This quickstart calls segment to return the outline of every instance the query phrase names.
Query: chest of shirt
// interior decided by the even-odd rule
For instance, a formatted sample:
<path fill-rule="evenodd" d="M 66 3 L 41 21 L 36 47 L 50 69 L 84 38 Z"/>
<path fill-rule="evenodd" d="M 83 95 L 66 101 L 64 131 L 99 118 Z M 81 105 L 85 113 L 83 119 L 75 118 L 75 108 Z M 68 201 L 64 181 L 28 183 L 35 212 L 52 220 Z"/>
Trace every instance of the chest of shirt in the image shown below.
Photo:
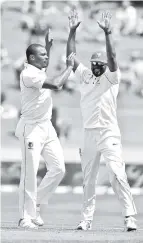
<path fill-rule="evenodd" d="M 95 94 L 99 92 L 97 91 L 99 91 L 101 87 L 100 88 L 101 82 L 100 78 L 97 78 L 93 76 L 91 76 L 87 79 L 85 79 L 81 81 L 80 86 L 80 91 L 82 95 L 90 94 L 90 93 L 94 92 Z"/>
<path fill-rule="evenodd" d="M 26 100 L 45 101 L 45 100 L 50 98 L 51 100 L 51 91 L 47 89 L 42 89 L 30 88 L 22 87 L 21 89 L 21 93 L 22 99 Z"/>
<path fill-rule="evenodd" d="M 82 103 L 86 103 L 89 102 L 99 104 L 99 102 L 101 103 L 116 104 L 116 101 L 118 93 L 119 85 L 113 85 L 108 89 L 105 92 L 104 86 L 104 82 L 105 82 L 104 78 L 100 79 L 95 79 L 91 81 L 93 82 L 87 83 L 83 83 L 80 85 L 81 101 Z"/>
<path fill-rule="evenodd" d="M 80 87 L 81 99 L 85 99 L 92 100 L 99 99 L 105 94 L 107 90 L 106 85 L 107 87 L 107 82 L 108 82 L 104 75 L 99 77 L 95 77 L 94 75 L 89 75 L 87 79 L 87 76 L 85 80 L 84 78 L 80 84 Z"/>

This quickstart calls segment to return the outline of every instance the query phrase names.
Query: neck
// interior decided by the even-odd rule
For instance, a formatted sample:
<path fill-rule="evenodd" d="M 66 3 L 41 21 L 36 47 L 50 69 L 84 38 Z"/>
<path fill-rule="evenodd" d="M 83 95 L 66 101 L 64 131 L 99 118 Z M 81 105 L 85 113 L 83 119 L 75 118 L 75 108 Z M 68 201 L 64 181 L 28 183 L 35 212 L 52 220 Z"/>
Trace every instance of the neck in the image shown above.
<path fill-rule="evenodd" d="M 41 70 L 43 68 L 39 67 L 39 65 L 37 63 L 28 63 L 31 65 Z"/>

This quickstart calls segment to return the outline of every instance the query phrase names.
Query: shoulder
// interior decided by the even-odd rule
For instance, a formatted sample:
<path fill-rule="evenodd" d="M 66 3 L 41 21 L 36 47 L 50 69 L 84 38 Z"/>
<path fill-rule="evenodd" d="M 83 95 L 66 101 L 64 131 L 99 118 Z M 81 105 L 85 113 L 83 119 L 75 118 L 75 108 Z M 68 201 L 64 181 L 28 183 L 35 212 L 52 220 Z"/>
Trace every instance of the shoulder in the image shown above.
<path fill-rule="evenodd" d="M 35 70 L 28 68 L 24 69 L 21 73 L 21 74 L 23 77 L 24 78 L 33 79 L 34 78 L 38 78 L 38 80 L 41 76 L 41 78 L 46 77 L 46 72 L 43 70 Z"/>
<path fill-rule="evenodd" d="M 110 76 L 114 75 L 112 76 L 116 75 L 120 75 L 121 73 L 120 68 L 119 70 L 119 66 L 116 71 L 111 72 L 107 66 L 107 68 L 105 74 L 106 75 L 110 75 Z"/>
<path fill-rule="evenodd" d="M 93 76 L 92 72 L 89 68 L 85 66 L 84 66 L 81 62 L 77 68 L 76 72 L 75 73 L 77 77 L 81 83 L 84 82 L 85 83 L 89 83 L 89 81 Z"/>
<path fill-rule="evenodd" d="M 112 84 L 116 84 L 120 83 L 121 75 L 121 73 L 119 67 L 116 71 L 112 72 L 109 70 L 109 69 L 108 67 L 104 75 L 108 81 Z"/>
<path fill-rule="evenodd" d="M 89 68 L 85 68 L 83 72 L 83 79 L 91 79 L 93 77 L 93 73 L 92 72 Z"/>
<path fill-rule="evenodd" d="M 87 67 L 81 63 L 80 63 L 76 70 L 76 72 L 81 72 L 79 73 L 86 75 L 84 74 L 88 75 L 92 75 L 92 71 Z"/>
<path fill-rule="evenodd" d="M 36 74 L 29 69 L 30 68 L 26 68 L 22 70 L 21 75 L 23 78 L 28 77 L 36 76 L 34 75 Z"/>

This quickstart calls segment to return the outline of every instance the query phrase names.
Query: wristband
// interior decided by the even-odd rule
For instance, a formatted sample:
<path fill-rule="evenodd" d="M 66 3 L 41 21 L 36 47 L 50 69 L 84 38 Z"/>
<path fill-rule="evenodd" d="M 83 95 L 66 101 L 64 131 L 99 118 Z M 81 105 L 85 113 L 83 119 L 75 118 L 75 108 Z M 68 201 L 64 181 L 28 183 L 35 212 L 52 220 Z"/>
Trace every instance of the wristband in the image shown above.
<path fill-rule="evenodd" d="M 110 29 L 109 31 L 105 31 L 106 36 L 107 35 L 112 34 L 112 31 Z"/>

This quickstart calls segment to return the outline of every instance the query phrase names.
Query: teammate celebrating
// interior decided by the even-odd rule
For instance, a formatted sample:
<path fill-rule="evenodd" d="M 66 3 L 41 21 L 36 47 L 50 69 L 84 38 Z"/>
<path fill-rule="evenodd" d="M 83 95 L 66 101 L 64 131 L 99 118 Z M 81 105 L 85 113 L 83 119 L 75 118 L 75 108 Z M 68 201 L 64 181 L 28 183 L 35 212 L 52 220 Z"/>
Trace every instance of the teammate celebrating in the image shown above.
<path fill-rule="evenodd" d="M 47 70 L 42 70 L 48 67 L 50 50 L 52 43 L 49 32 L 48 32 L 45 39 L 46 43 L 46 47 L 38 44 L 33 44 L 28 47 L 26 51 L 27 61 L 28 63 L 25 68 L 21 73 L 20 78 L 21 97 L 22 105 L 21 116 L 17 126 L 15 135 L 19 138 L 22 154 L 21 178 L 20 182 L 19 199 L 20 217 L 19 226 L 28 229 L 36 229 L 44 223 L 40 215 L 40 204 L 47 204 L 50 196 L 54 192 L 64 175 L 65 171 L 63 152 L 58 138 L 54 128 L 51 123 L 52 103 L 52 99 L 50 93 L 50 89 L 54 89 L 59 90 L 68 78 L 73 68 L 74 62 L 72 52 L 67 59 L 67 68 L 58 76 L 50 79 Z M 40 155 L 42 155 L 45 161 L 46 165 L 48 171 L 42 181 L 37 190 L 37 179 L 36 177 L 39 165 Z M 36 201 L 37 203 L 37 210 L 36 207 Z"/>
<path fill-rule="evenodd" d="M 83 187 L 84 193 L 83 200 L 82 219 L 77 228 L 80 230 L 89 230 L 92 226 L 93 215 L 95 210 L 95 200 L 96 196 L 95 191 L 96 184 L 101 154 L 102 154 L 106 162 L 109 173 L 110 182 L 114 191 L 117 196 L 122 207 L 122 212 L 124 216 L 124 221 L 127 231 L 136 230 L 137 226 L 136 225 L 135 220 L 132 216 L 136 214 L 136 209 L 130 190 L 125 171 L 125 164 L 122 158 L 121 137 L 116 114 L 116 100 L 119 88 L 120 76 L 120 72 L 117 64 L 116 55 L 112 41 L 111 17 L 110 13 L 106 12 L 102 14 L 102 21 L 98 23 L 100 28 L 104 31 L 106 43 L 106 53 L 99 51 L 94 53 L 91 58 L 91 70 L 86 67 L 75 57 L 74 67 L 73 69 L 80 81 L 80 86 L 81 100 L 80 105 L 83 118 L 84 130 L 84 138 L 83 145 L 81 149 L 81 163 L 83 174 Z M 78 15 L 76 11 L 72 11 L 69 17 L 69 22 L 70 30 L 67 45 L 67 56 L 72 52 L 76 53 L 75 42 L 76 30 L 80 24 L 78 20 Z"/>

